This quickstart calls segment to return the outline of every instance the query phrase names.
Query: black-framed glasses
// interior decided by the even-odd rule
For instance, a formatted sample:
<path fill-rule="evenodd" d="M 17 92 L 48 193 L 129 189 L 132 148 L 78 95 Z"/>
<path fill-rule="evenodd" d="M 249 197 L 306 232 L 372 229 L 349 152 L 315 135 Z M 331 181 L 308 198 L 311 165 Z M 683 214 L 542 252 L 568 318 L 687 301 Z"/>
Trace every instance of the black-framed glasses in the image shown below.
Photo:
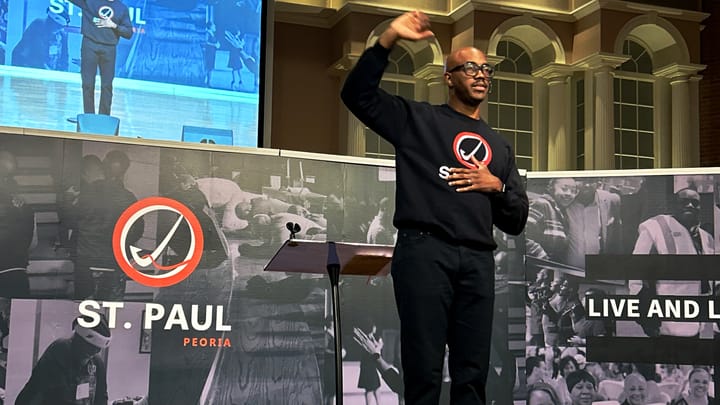
<path fill-rule="evenodd" d="M 484 76 L 488 78 L 493 78 L 495 71 L 495 67 L 487 63 L 484 63 L 480 65 L 472 61 L 468 61 L 451 69 L 447 70 L 448 74 L 462 69 L 464 73 L 468 76 L 475 78 L 481 70 Z"/>

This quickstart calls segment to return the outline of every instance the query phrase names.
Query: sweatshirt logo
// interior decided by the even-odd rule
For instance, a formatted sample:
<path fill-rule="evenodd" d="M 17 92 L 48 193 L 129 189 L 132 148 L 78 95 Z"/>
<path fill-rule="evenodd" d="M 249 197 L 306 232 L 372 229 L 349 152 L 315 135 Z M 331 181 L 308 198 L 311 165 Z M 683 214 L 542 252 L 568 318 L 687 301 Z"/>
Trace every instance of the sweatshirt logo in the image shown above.
<path fill-rule="evenodd" d="M 113 17 L 114 13 L 113 9 L 109 6 L 102 6 L 98 11 L 98 16 L 101 18 L 105 19 L 109 19 Z"/>
<path fill-rule="evenodd" d="M 462 132 L 457 134 L 453 143 L 453 148 L 455 156 L 459 163 L 474 170 L 476 167 L 471 158 L 474 156 L 479 162 L 486 166 L 489 165 L 492 159 L 492 151 L 488 143 L 483 137 L 478 134 L 470 132 Z"/>

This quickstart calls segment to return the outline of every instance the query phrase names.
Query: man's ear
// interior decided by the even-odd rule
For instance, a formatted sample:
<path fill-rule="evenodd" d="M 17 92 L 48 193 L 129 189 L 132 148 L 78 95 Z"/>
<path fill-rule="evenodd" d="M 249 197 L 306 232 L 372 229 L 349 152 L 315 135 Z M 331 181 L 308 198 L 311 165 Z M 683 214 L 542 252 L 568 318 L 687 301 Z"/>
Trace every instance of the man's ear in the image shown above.
<path fill-rule="evenodd" d="M 451 79 L 451 74 L 447 72 L 444 73 L 444 78 L 446 85 L 450 88 L 454 87 L 454 84 Z"/>

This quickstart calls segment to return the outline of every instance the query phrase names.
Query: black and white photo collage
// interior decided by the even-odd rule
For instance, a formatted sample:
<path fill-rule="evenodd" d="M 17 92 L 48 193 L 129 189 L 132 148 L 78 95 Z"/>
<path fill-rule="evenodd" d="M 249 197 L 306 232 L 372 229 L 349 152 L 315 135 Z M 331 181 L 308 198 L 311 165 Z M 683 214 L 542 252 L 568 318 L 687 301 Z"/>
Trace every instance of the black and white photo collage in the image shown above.
<path fill-rule="evenodd" d="M 524 371 L 524 390 L 515 398 L 531 404 L 627 404 L 632 405 L 714 403 L 716 362 L 711 352 L 697 353 L 702 347 L 711 348 L 719 330 L 717 322 L 681 320 L 668 321 L 659 316 L 613 317 L 612 307 L 620 313 L 620 303 L 667 296 L 711 299 L 720 293 L 720 288 L 713 279 L 709 264 L 720 251 L 720 175 L 697 174 L 699 170 L 685 174 L 643 171 L 636 175 L 618 175 L 611 173 L 603 177 L 590 177 L 581 171 L 569 176 L 531 176 L 528 180 L 530 209 L 526 233 L 526 347 Z M 631 297 L 622 300 L 613 297 Z"/>

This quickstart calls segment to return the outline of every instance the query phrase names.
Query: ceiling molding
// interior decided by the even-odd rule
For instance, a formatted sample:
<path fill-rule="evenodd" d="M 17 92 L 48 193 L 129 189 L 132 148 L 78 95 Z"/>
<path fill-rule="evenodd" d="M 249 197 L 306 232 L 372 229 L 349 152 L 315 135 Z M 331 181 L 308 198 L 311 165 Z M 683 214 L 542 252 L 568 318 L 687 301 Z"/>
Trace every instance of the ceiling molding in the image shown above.
<path fill-rule="evenodd" d="M 711 14 L 698 11 L 679 9 L 622 0 L 593 0 L 574 9 L 565 10 L 558 8 L 527 6 L 524 2 L 503 0 L 465 0 L 451 10 L 451 0 L 447 0 L 447 10 L 431 10 L 425 11 L 433 22 L 441 24 L 452 24 L 475 12 L 492 12 L 513 15 L 526 15 L 540 19 L 564 22 L 576 22 L 600 10 L 612 10 L 636 14 L 654 13 L 662 17 L 700 23 Z M 312 3 L 306 0 L 304 3 L 282 0 L 275 3 L 275 22 L 304 25 L 322 28 L 331 28 L 346 16 L 355 13 L 360 13 L 384 16 L 391 18 L 416 8 L 406 4 L 383 5 L 379 3 L 347 0 Z M 340 7 L 332 7 L 333 2 Z"/>

